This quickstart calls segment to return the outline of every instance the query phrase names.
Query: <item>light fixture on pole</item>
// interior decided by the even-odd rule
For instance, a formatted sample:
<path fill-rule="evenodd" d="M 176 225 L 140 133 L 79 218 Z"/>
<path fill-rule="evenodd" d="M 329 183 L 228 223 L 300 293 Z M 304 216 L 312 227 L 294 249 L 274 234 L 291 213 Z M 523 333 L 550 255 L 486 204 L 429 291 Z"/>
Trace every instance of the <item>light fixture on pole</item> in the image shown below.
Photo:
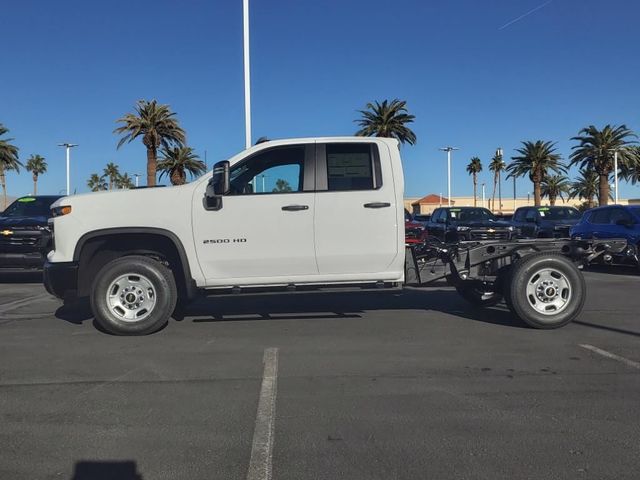
<path fill-rule="evenodd" d="M 79 145 L 66 142 L 68 143 L 63 143 L 57 145 L 66 148 L 66 195 L 70 195 L 70 149 Z"/>
<path fill-rule="evenodd" d="M 498 188 L 499 204 L 498 211 L 501 212 L 502 210 L 501 183 L 501 170 L 498 170 Z M 503 162 L 503 149 L 499 146 L 496 151 L 496 156 L 500 159 L 501 165 Z M 495 210 L 495 205 L 494 208 Z"/>
<path fill-rule="evenodd" d="M 133 175 L 135 178 L 135 187 L 138 188 L 139 186 L 139 177 L 142 175 L 135 173 Z"/>
<path fill-rule="evenodd" d="M 243 36 L 244 70 L 244 89 L 245 111 L 245 148 L 248 149 L 251 145 L 251 110 L 250 87 L 250 60 L 249 37 L 249 0 L 243 0 Z"/>
<path fill-rule="evenodd" d="M 485 193 L 485 185 L 486 185 L 483 181 L 482 186 L 482 204 L 483 208 L 486 208 Z"/>
<path fill-rule="evenodd" d="M 615 148 L 616 149 L 612 149 L 608 150 L 614 152 L 614 187 L 615 193 L 614 200 L 615 204 L 619 204 L 619 196 L 618 191 L 619 193 L 618 172 L 618 153 L 619 149 Z"/>
<path fill-rule="evenodd" d="M 448 206 L 451 207 L 451 152 L 455 150 L 459 150 L 459 148 L 455 147 L 448 146 L 446 147 L 439 148 L 439 150 L 447 152 L 447 173 L 448 195 Z"/>

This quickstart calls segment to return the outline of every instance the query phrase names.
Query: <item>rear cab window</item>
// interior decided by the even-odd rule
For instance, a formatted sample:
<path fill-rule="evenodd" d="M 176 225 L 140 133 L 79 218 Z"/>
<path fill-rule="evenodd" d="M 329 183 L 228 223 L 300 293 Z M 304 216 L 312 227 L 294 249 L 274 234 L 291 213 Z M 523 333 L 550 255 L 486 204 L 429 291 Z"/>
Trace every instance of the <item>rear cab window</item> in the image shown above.
<path fill-rule="evenodd" d="M 378 148 L 375 143 L 333 143 L 329 144 L 319 144 L 316 149 L 317 155 L 316 190 L 321 191 L 349 191 L 376 190 L 382 187 L 382 178 Z"/>

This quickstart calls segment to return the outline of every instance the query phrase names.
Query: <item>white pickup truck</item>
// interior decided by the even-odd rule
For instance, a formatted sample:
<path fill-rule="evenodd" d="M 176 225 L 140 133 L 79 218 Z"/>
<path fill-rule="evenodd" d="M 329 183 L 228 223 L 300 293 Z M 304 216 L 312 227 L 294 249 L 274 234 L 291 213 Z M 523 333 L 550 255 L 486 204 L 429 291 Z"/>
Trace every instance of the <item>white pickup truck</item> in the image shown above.
<path fill-rule="evenodd" d="M 139 189 L 85 194 L 61 198 L 52 205 L 54 243 L 43 272 L 46 290 L 61 298 L 89 297 L 94 317 L 104 329 L 116 334 L 149 334 L 164 326 L 176 308 L 202 293 L 275 290 L 288 291 L 341 286 L 352 288 L 399 288 L 405 285 L 423 285 L 445 277 L 468 300 L 480 306 L 492 305 L 504 298 L 514 314 L 535 328 L 557 328 L 577 317 L 585 299 L 584 279 L 576 265 L 608 250 L 625 248 L 622 243 L 577 242 L 568 240 L 472 241 L 453 244 L 428 243 L 406 248 L 404 239 L 403 172 L 397 141 L 383 138 L 340 137 L 280 140 L 264 142 L 214 166 L 212 174 L 180 187 Z"/>

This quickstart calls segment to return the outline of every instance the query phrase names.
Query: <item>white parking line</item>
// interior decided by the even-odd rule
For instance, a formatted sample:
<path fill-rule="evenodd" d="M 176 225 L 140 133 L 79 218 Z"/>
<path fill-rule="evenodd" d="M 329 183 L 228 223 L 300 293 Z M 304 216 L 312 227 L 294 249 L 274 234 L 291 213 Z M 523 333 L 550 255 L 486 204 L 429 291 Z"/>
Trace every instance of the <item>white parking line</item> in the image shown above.
<path fill-rule="evenodd" d="M 40 294 L 1 304 L 0 305 L 0 315 L 10 310 L 38 301 L 42 299 L 49 298 L 52 296 L 47 293 Z"/>
<path fill-rule="evenodd" d="M 622 363 L 628 366 L 633 368 L 640 369 L 640 362 L 633 361 L 615 354 L 599 348 L 592 345 L 586 344 L 579 344 L 579 346 L 583 348 L 591 351 L 605 357 Z"/>
<path fill-rule="evenodd" d="M 263 377 L 258 406 L 250 461 L 246 480 L 270 480 L 272 475 L 272 457 L 274 437 L 277 386 L 278 348 L 266 348 L 263 359 L 264 366 Z"/>

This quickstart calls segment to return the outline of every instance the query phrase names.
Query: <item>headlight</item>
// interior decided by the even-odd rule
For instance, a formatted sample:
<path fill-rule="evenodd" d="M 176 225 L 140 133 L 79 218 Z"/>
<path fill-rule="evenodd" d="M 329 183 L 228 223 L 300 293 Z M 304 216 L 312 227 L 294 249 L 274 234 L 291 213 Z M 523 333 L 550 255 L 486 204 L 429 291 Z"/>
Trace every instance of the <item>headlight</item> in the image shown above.
<path fill-rule="evenodd" d="M 469 231 L 470 229 L 470 227 L 466 226 L 457 226 L 456 229 L 459 232 Z"/>
<path fill-rule="evenodd" d="M 59 206 L 51 209 L 52 215 L 53 217 L 57 217 L 66 215 L 70 214 L 72 210 L 72 206 Z"/>

